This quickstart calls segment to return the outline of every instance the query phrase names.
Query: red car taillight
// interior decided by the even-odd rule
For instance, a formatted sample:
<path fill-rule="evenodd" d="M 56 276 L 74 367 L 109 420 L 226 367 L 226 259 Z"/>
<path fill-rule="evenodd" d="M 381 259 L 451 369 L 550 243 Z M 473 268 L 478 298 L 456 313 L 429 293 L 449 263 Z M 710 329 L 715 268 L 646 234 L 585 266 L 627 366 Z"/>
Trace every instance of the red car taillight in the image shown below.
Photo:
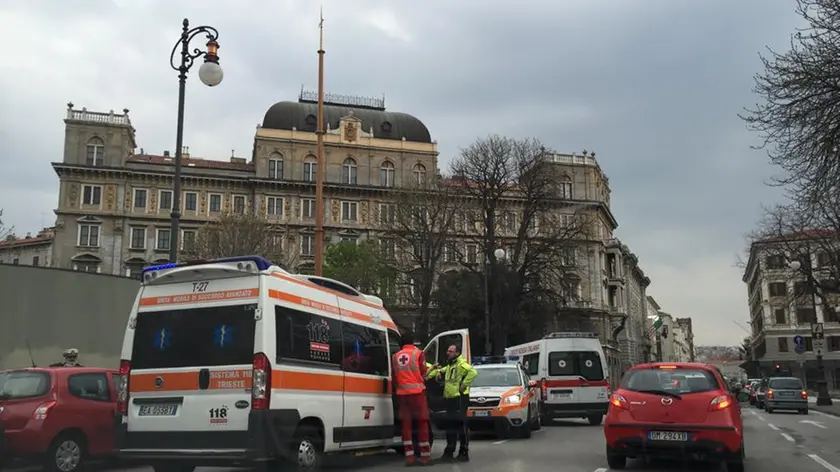
<path fill-rule="evenodd" d="M 271 366 L 267 356 L 263 353 L 256 353 L 253 358 L 252 387 L 252 409 L 257 410 L 267 410 L 270 406 L 271 380 Z"/>
<path fill-rule="evenodd" d="M 629 409 L 629 404 L 626 399 L 626 398 L 621 395 L 617 394 L 612 394 L 610 397 L 610 402 L 611 406 L 616 406 L 614 407 L 625 409 Z"/>
<path fill-rule="evenodd" d="M 542 377 L 540 381 L 541 399 L 543 402 L 547 401 L 548 396 L 547 393 L 547 382 L 546 378 Z"/>
<path fill-rule="evenodd" d="M 773 399 L 774 397 L 774 393 L 772 389 L 768 389 L 767 392 L 767 398 L 769 399 Z"/>
<path fill-rule="evenodd" d="M 41 404 L 34 410 L 33 415 L 34 420 L 45 420 L 51 410 L 56 404 L 56 400 L 51 400 Z"/>
<path fill-rule="evenodd" d="M 808 394 L 806 390 L 802 390 L 801 393 L 801 398 L 805 400 L 809 399 L 808 398 Z"/>
<path fill-rule="evenodd" d="M 116 386 L 117 390 L 117 412 L 120 414 L 127 414 L 129 397 L 129 379 L 131 368 L 131 362 L 128 360 L 121 360 L 119 370 L 119 384 Z"/>
<path fill-rule="evenodd" d="M 708 411 L 717 411 L 725 409 L 731 406 L 732 402 L 730 398 L 725 395 L 714 397 L 711 401 L 708 408 Z"/>

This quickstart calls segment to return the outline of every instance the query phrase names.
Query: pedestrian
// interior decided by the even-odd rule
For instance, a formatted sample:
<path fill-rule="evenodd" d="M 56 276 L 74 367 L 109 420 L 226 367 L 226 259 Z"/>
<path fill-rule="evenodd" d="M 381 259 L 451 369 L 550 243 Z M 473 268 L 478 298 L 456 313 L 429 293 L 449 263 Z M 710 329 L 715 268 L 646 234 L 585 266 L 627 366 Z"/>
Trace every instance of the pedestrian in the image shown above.
<path fill-rule="evenodd" d="M 446 437 L 446 447 L 441 460 L 450 461 L 455 459 L 454 454 L 458 441 L 460 446 L 457 459 L 463 461 L 469 461 L 469 434 L 466 416 L 469 400 L 469 392 L 470 386 L 477 374 L 475 368 L 468 363 L 461 354 L 460 349 L 454 345 L 450 345 L 447 350 L 448 364 L 429 373 L 439 379 L 442 374 L 444 381 L 444 398 L 446 405 L 447 420 Z"/>
<path fill-rule="evenodd" d="M 78 363 L 78 350 L 74 348 L 64 350 L 63 357 L 63 361 L 61 362 L 51 364 L 50 367 L 82 367 L 82 365 Z"/>
<path fill-rule="evenodd" d="M 422 465 L 430 464 L 431 460 L 429 429 L 429 415 L 425 389 L 425 379 L 427 375 L 427 364 L 423 352 L 414 345 L 414 338 L 412 333 L 403 333 L 401 350 L 394 354 L 392 361 L 393 369 L 393 381 L 396 392 L 406 466 L 412 466 L 418 462 Z M 417 458 L 413 441 L 413 422 L 417 423 L 416 427 L 419 458 Z"/>

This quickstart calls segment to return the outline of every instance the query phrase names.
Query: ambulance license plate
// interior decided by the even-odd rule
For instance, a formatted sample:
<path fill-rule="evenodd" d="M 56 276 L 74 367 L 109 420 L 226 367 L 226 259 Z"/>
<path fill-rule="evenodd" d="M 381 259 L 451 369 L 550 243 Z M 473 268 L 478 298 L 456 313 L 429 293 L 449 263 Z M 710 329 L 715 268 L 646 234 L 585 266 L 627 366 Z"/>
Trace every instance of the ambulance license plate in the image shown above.
<path fill-rule="evenodd" d="M 139 407 L 138 416 L 176 416 L 178 406 L 176 405 L 143 405 Z"/>
<path fill-rule="evenodd" d="M 688 433 L 684 432 L 664 431 L 649 431 L 648 436 L 649 440 L 654 441 L 686 442 L 688 441 Z"/>
<path fill-rule="evenodd" d="M 474 417 L 489 417 L 491 414 L 491 412 L 489 411 L 474 411 L 473 414 Z"/>

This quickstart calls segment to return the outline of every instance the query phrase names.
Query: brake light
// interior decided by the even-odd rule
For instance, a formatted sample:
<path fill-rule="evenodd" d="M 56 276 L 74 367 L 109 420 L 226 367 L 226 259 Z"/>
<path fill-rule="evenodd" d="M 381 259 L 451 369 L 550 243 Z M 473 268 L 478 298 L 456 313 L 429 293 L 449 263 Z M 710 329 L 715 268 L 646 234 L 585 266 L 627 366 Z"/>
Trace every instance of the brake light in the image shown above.
<path fill-rule="evenodd" d="M 629 405 L 625 397 L 621 395 L 617 394 L 612 394 L 610 397 L 610 404 L 615 407 L 625 409 L 629 409 Z"/>
<path fill-rule="evenodd" d="M 252 387 L 252 409 L 257 410 L 268 410 L 270 406 L 271 375 L 271 366 L 267 356 L 263 353 L 256 353 L 253 358 Z"/>
<path fill-rule="evenodd" d="M 546 400 L 547 402 L 547 382 L 546 378 L 542 377 L 540 381 L 541 396 L 541 400 L 545 402 Z"/>
<path fill-rule="evenodd" d="M 677 366 L 675 365 L 662 365 L 658 366 L 659 369 L 663 369 L 670 370 L 677 369 Z"/>
<path fill-rule="evenodd" d="M 50 400 L 52 401 L 45 402 L 41 404 L 34 410 L 33 415 L 34 420 L 45 420 L 51 410 L 56 404 L 56 400 Z"/>
<path fill-rule="evenodd" d="M 732 403 L 728 396 L 724 395 L 713 398 L 708 406 L 708 411 L 717 411 L 725 409 L 731 406 Z"/>
<path fill-rule="evenodd" d="M 121 414 L 127 414 L 129 395 L 129 379 L 131 368 L 131 362 L 128 360 L 121 360 L 119 370 L 119 384 L 116 386 L 117 390 L 117 412 Z"/>
<path fill-rule="evenodd" d="M 774 397 L 774 393 L 772 389 L 768 389 L 766 394 L 768 399 L 773 399 Z"/>
<path fill-rule="evenodd" d="M 801 393 L 801 398 L 807 400 L 808 396 L 808 394 L 806 390 L 802 390 Z"/>

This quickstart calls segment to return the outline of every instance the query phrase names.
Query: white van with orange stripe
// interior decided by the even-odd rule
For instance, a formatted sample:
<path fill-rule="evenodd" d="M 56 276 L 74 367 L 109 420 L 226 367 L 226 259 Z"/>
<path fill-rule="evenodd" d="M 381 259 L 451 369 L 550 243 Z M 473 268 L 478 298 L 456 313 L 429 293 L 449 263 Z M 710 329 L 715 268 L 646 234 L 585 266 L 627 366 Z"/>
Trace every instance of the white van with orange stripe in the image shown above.
<path fill-rule="evenodd" d="M 304 471 L 316 467 L 324 453 L 400 447 L 401 443 L 395 419 L 391 380 L 391 354 L 400 349 L 399 331 L 379 298 L 360 293 L 351 287 L 331 279 L 291 274 L 259 257 L 240 257 L 203 262 L 157 266 L 144 269 L 143 282 L 128 322 L 122 351 L 118 397 L 118 446 L 120 457 L 152 462 L 157 472 L 189 472 L 197 466 L 232 466 L 283 460 Z M 425 350 L 431 363 L 443 358 L 447 345 L 456 344 L 469 356 L 469 331 L 456 329 L 436 336 Z"/>
<path fill-rule="evenodd" d="M 609 406 L 609 379 L 606 358 L 596 333 L 576 332 L 554 332 L 539 340 L 507 348 L 504 355 L 511 357 L 518 356 L 526 372 L 531 378 L 538 379 L 541 395 L 539 407 L 543 426 L 555 418 L 585 418 L 593 425 L 600 425 Z"/>

